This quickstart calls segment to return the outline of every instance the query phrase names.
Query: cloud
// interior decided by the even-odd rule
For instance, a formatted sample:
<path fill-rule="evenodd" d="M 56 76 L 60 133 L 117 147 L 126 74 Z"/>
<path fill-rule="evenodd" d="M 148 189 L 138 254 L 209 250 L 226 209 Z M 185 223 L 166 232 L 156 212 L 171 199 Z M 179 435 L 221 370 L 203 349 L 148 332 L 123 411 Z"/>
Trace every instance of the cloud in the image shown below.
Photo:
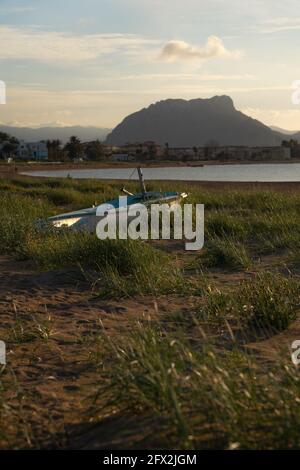
<path fill-rule="evenodd" d="M 127 81 L 125 80 L 142 81 L 163 80 L 196 81 L 210 81 L 243 80 L 252 80 L 256 77 L 250 74 L 238 75 L 205 74 L 187 73 L 165 73 L 163 74 L 157 73 L 153 74 L 142 74 L 122 76 L 119 77 L 115 80 Z"/>
<path fill-rule="evenodd" d="M 231 51 L 226 48 L 222 40 L 216 36 L 209 36 L 205 45 L 201 47 L 193 46 L 183 41 L 174 40 L 167 43 L 163 48 L 160 54 L 159 59 L 166 62 L 185 61 L 190 61 L 207 59 L 219 57 L 220 58 L 237 58 L 242 54 L 238 51 Z"/>
<path fill-rule="evenodd" d="M 89 34 L 79 33 L 75 34 L 55 31 L 44 31 L 39 29 L 18 27 L 3 25 L 0 29 L 0 60 L 32 60 L 63 65 L 74 64 L 95 60 L 103 56 L 116 53 L 126 56 L 139 57 L 152 62 L 159 55 L 160 61 L 173 62 L 179 60 L 188 61 L 202 60 L 216 57 L 225 58 L 238 58 L 241 52 L 227 49 L 220 38 L 213 36 L 208 37 L 206 44 L 202 47 L 195 47 L 183 41 L 171 41 L 164 45 L 160 53 L 158 51 L 162 44 L 160 40 L 145 37 L 133 34 Z"/>
<path fill-rule="evenodd" d="M 36 10 L 36 7 L 28 5 L 29 6 L 14 6 L 0 7 L 0 13 L 3 14 L 22 13 L 31 12 Z"/>
<path fill-rule="evenodd" d="M 299 129 L 300 113 L 300 109 L 267 109 L 247 107 L 243 109 L 242 108 L 242 112 L 252 117 L 261 121 L 270 126 L 277 126 L 291 131 L 298 132 L 294 129 Z"/>
<path fill-rule="evenodd" d="M 79 63 L 99 58 L 104 55 L 118 52 L 135 55 L 142 52 L 152 46 L 157 45 L 158 41 L 131 34 L 68 34 L 63 32 L 49 31 L 41 31 L 28 28 L 17 28 L 9 26 L 0 26 L 0 59 L 13 60 L 25 59 L 66 64 L 69 63 Z"/>
<path fill-rule="evenodd" d="M 258 26 L 258 32 L 265 34 L 278 33 L 276 32 L 299 30 L 300 28 L 300 17 L 277 17 L 266 20 L 262 22 Z M 257 28 L 254 29 L 257 30 Z"/>

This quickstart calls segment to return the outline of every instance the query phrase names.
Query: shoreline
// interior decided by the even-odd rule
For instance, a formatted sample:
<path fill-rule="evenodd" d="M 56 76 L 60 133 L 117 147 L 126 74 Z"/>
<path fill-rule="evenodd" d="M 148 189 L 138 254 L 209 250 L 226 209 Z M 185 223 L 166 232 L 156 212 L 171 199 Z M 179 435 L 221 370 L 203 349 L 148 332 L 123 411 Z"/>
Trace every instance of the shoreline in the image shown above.
<path fill-rule="evenodd" d="M 277 160 L 273 161 L 267 160 L 259 160 L 255 161 L 251 160 L 245 160 L 241 161 L 233 160 L 224 161 L 220 160 L 209 161 L 194 161 L 180 162 L 164 161 L 158 162 L 154 161 L 138 162 L 100 162 L 94 161 L 74 163 L 75 162 L 28 162 L 0 163 L 0 174 L 10 172 L 15 173 L 14 169 L 17 168 L 17 174 L 21 171 L 66 170 L 102 169 L 131 168 L 135 168 L 140 165 L 143 168 L 168 168 L 193 167 L 197 168 L 207 166 L 213 166 L 220 165 L 224 166 L 231 165 L 247 165 L 270 164 L 274 165 L 279 164 L 295 164 L 300 163 L 300 159 L 292 159 L 290 160 Z"/>
<path fill-rule="evenodd" d="M 18 171 L 15 171 L 15 165 L 0 163 L 0 178 L 36 178 L 42 180 L 53 177 L 45 176 L 26 175 L 22 172 L 33 171 L 80 170 L 116 169 L 136 168 L 136 163 L 128 162 L 123 163 L 121 162 L 112 163 L 100 162 L 88 162 L 88 164 L 84 164 L 64 163 L 60 164 L 47 162 L 43 164 L 39 163 L 23 163 L 16 165 Z M 272 182 L 254 181 L 212 181 L 202 180 L 196 181 L 188 180 L 151 180 L 151 183 L 158 184 L 162 183 L 167 184 L 201 186 L 208 189 L 222 189 L 226 188 L 231 189 L 264 189 L 287 190 L 300 190 L 300 181 L 276 181 Z M 183 167 L 192 165 L 188 165 L 181 162 L 177 165 L 172 164 L 166 165 L 165 163 L 153 164 L 148 162 L 148 164 L 142 164 L 143 168 Z M 115 183 L 123 184 L 124 179 L 116 179 L 96 178 L 100 182 L 104 182 L 108 184 Z M 251 162 L 254 164 L 265 163 L 284 163 L 282 162 Z M 211 165 L 219 164 L 219 162 L 211 162 Z M 298 161 L 294 161 L 289 164 L 299 163 Z M 80 180 L 80 178 L 73 177 L 74 180 Z M 243 162 L 243 164 L 249 164 L 249 162 Z M 229 162 L 225 164 L 233 164 Z M 199 165 L 192 166 L 199 167 Z M 239 164 L 237 161 L 235 164 Z"/>

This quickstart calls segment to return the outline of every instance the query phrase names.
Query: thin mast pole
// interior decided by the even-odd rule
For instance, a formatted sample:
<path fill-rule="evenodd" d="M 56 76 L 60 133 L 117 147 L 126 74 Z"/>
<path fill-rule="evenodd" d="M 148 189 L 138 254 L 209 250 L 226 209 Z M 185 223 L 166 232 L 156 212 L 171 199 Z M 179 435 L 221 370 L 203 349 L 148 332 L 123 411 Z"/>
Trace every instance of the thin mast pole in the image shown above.
<path fill-rule="evenodd" d="M 141 167 L 139 167 L 137 168 L 139 179 L 141 191 L 143 195 L 146 194 L 146 189 L 144 180 L 142 171 Z"/>

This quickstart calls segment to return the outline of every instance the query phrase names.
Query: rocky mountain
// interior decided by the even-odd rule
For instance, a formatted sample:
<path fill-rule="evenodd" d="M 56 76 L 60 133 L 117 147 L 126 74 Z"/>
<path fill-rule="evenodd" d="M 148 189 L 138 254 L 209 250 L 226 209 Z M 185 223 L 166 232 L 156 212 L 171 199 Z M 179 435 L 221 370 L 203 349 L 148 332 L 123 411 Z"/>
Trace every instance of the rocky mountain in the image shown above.
<path fill-rule="evenodd" d="M 0 125 L 0 132 L 4 132 L 15 137 L 19 140 L 29 141 L 35 141 L 59 139 L 64 143 L 68 141 L 71 136 L 76 136 L 80 138 L 82 142 L 99 139 L 100 140 L 104 140 L 110 131 L 109 129 L 93 127 L 72 126 L 64 127 L 47 127 L 31 128 Z"/>
<path fill-rule="evenodd" d="M 286 136 L 272 129 L 260 122 L 244 114 L 236 109 L 231 98 L 227 96 L 216 96 L 209 99 L 195 99 L 188 101 L 180 99 L 170 99 L 158 102 L 128 116 L 107 136 L 106 144 L 123 145 L 128 142 L 154 141 L 163 145 L 167 143 L 173 147 L 182 147 L 203 146 L 212 141 L 222 145 L 278 146 Z"/>

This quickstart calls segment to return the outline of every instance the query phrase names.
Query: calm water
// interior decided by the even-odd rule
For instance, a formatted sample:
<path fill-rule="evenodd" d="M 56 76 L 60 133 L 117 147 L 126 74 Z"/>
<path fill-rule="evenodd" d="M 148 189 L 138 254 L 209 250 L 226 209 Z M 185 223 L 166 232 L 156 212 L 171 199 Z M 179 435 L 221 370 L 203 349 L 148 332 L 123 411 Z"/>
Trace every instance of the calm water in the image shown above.
<path fill-rule="evenodd" d="M 143 173 L 146 180 L 208 181 L 249 182 L 300 182 L 300 163 L 284 163 L 280 164 L 220 165 L 210 165 L 202 167 L 175 167 L 147 168 L 143 169 Z M 114 179 L 127 180 L 131 175 L 131 179 L 137 179 L 137 172 L 133 172 L 133 168 L 114 168 L 112 169 L 91 169 L 40 171 L 35 171 L 23 173 L 24 175 L 48 177 L 67 177 L 68 175 L 74 178 L 85 179 L 89 178 L 102 179 Z"/>

